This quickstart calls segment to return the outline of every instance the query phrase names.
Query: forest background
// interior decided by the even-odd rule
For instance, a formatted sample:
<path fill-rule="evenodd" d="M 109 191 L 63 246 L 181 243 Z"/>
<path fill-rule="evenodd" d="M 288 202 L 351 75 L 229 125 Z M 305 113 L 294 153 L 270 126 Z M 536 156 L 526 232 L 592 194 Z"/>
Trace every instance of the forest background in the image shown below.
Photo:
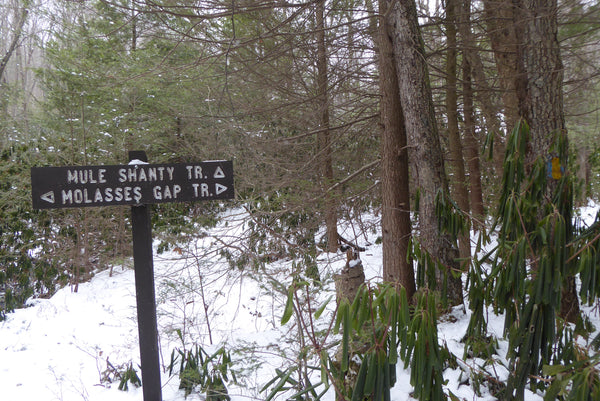
<path fill-rule="evenodd" d="M 479 1 L 414 2 L 330 1 L 296 2 L 274 1 L 66 1 L 6 0 L 0 6 L 0 212 L 0 282 L 6 311 L 21 306 L 30 296 L 47 297 L 68 283 L 75 288 L 95 271 L 130 256 L 129 217 L 123 207 L 46 212 L 31 210 L 29 169 L 34 166 L 126 164 L 128 150 L 145 150 L 152 163 L 223 159 L 235 161 L 237 205 L 245 208 L 254 220 L 243 250 L 222 248 L 234 266 L 259 268 L 266 262 L 286 257 L 299 258 L 309 277 L 319 251 L 335 251 L 341 242 L 357 248 L 357 238 L 340 238 L 336 227 L 340 221 L 360 221 L 363 212 L 381 215 L 384 281 L 400 282 L 412 298 L 416 288 L 442 287 L 446 302 L 460 304 L 464 289 L 451 271 L 471 271 L 465 261 L 471 261 L 469 227 L 484 233 L 492 220 L 505 227 L 511 220 L 502 207 L 510 202 L 510 181 L 521 195 L 542 184 L 538 199 L 529 199 L 529 220 L 545 221 L 544 204 L 555 205 L 564 219 L 570 206 L 555 201 L 556 185 L 550 182 L 568 177 L 573 188 L 566 202 L 585 202 L 598 196 L 598 48 L 600 44 L 600 5 L 583 0 Z M 159 250 L 176 247 L 182 239 L 202 235 L 197 224 L 213 226 L 225 205 L 217 203 L 156 205 L 153 224 L 161 242 Z M 536 223 L 521 221 L 525 232 L 506 234 L 511 248 L 520 237 L 535 238 Z M 571 273 L 563 272 L 558 290 L 568 299 Z M 522 261 L 541 260 L 544 253 L 535 243 Z M 521 156 L 525 174 L 510 175 Z M 537 176 L 534 164 L 539 160 L 550 169 Z M 455 212 L 461 221 L 451 228 L 446 217 Z M 428 261 L 434 267 L 421 275 L 417 269 Z M 514 132 L 530 135 L 522 145 Z M 505 282 L 495 277 L 496 295 Z M 533 283 L 537 275 L 528 270 L 524 274 Z M 552 221 L 548 232 L 554 233 L 557 223 Z"/>

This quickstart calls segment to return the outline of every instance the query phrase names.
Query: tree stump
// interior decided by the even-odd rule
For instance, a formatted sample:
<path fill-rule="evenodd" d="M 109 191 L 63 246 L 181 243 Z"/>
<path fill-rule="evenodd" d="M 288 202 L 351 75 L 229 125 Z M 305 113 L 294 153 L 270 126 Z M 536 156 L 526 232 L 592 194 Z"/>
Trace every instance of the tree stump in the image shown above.
<path fill-rule="evenodd" d="M 359 288 L 365 281 L 365 277 L 362 262 L 359 257 L 359 253 L 355 248 L 347 246 L 349 247 L 340 247 L 341 250 L 346 251 L 347 259 L 346 265 L 339 274 L 334 275 L 334 278 L 336 290 L 336 300 L 338 305 L 344 299 L 351 303 L 355 298 Z"/>
<path fill-rule="evenodd" d="M 344 246 L 339 249 L 346 251 L 347 261 L 345 266 L 339 274 L 334 275 L 334 279 L 336 288 L 336 301 L 338 305 L 344 300 L 350 303 L 352 303 L 356 296 L 360 287 L 365 281 L 364 269 L 357 248 L 349 246 Z M 350 390 L 354 388 L 360 367 L 360 363 L 353 357 L 357 354 L 363 354 L 368 347 L 362 339 L 355 338 L 351 332 L 351 336 L 348 355 L 349 360 L 348 369 L 344 374 L 339 384 L 343 389 L 343 394 L 350 394 Z M 338 369 L 341 367 L 342 356 L 342 347 L 340 346 L 337 351 L 334 358 L 335 363 Z M 335 397 L 339 401 L 343 401 L 339 394 Z"/>

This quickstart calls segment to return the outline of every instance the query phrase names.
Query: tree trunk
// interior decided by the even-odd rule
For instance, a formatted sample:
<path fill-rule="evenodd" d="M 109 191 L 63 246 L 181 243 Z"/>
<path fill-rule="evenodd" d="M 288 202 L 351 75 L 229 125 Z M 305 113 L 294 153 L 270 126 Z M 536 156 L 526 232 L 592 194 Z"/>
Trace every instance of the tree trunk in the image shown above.
<path fill-rule="evenodd" d="M 582 186 L 582 190 L 578 200 L 578 204 L 585 205 L 587 201 L 592 195 L 590 191 L 591 170 L 590 159 L 589 161 L 590 154 L 590 150 L 588 145 L 579 145 L 578 147 L 577 160 L 576 165 L 580 168 L 577 172 L 577 177 Z"/>
<path fill-rule="evenodd" d="M 557 36 L 558 29 L 557 18 L 557 0 L 522 0 L 521 12 L 527 19 L 527 23 L 524 27 L 523 49 L 522 53 L 527 81 L 525 101 L 520 106 L 524 110 L 526 119 L 530 126 L 530 137 L 529 148 L 526 157 L 526 165 L 532 165 L 534 161 L 540 157 L 546 160 L 558 156 L 550 153 L 552 145 L 559 135 L 567 144 L 567 132 L 565 127 L 562 90 L 563 82 L 563 68 Z M 580 314 L 579 306 L 574 277 L 566 277 L 562 292 L 560 314 L 566 321 L 575 322 Z M 548 176 L 548 190 L 550 194 L 557 190 L 558 181 Z M 558 160 L 561 166 L 566 170 L 568 165 L 568 160 Z M 569 152 L 564 152 L 565 159 Z M 570 215 L 564 217 L 571 219 Z"/>
<path fill-rule="evenodd" d="M 416 6 L 414 0 L 400 0 L 395 3 L 391 17 L 394 24 L 394 30 L 392 38 L 399 85 L 401 102 L 404 113 L 407 136 L 411 153 L 411 161 L 416 169 L 418 189 L 420 193 L 419 224 L 419 243 L 428 253 L 446 269 L 436 271 L 436 277 L 440 285 L 447 276 L 447 285 L 448 303 L 455 305 L 462 303 L 462 285 L 460 276 L 455 276 L 451 271 L 458 272 L 459 268 L 457 261 L 458 253 L 454 239 L 448 233 L 442 232 L 435 211 L 435 200 L 439 192 L 448 193 L 448 185 L 444 169 L 444 162 L 438 133 L 422 39 L 418 25 Z"/>
<path fill-rule="evenodd" d="M 566 136 L 564 117 L 562 88 L 563 80 L 563 69 L 557 36 L 556 0 L 522 0 L 523 8 L 519 11 L 527 18 L 527 22 L 522 43 L 523 49 L 523 60 L 526 73 L 526 98 L 522 105 L 525 117 L 531 129 L 530 143 L 531 149 L 529 153 L 528 164 L 532 163 L 537 157 L 546 155 L 555 139 L 554 135 Z M 561 162 L 566 166 L 566 160 Z"/>
<path fill-rule="evenodd" d="M 360 288 L 365 282 L 364 269 L 357 250 L 351 247 L 346 251 L 347 259 L 346 265 L 339 274 L 334 275 L 334 279 L 336 290 L 336 302 L 338 306 L 343 302 L 352 303 L 356 297 Z M 358 377 L 359 366 L 356 365 L 356 360 L 360 354 L 364 354 L 364 349 L 372 346 L 364 339 L 352 334 L 352 327 L 346 327 L 349 329 L 350 343 L 347 357 L 348 359 L 349 368 L 344 374 L 342 380 L 338 384 L 344 387 L 342 391 L 336 391 L 336 401 L 347 401 L 348 399 L 342 394 L 350 394 L 355 387 Z M 344 357 L 343 346 L 340 344 L 334 357 L 334 363 L 337 369 L 341 369 L 342 359 Z"/>
<path fill-rule="evenodd" d="M 471 21 L 465 17 L 465 11 L 461 11 L 461 22 L 459 22 L 459 32 L 462 39 L 462 48 L 465 56 L 471 66 L 472 80 L 474 91 L 474 96 L 477 100 L 481 108 L 481 111 L 485 121 L 485 131 L 494 137 L 493 153 L 493 166 L 496 177 L 501 177 L 503 170 L 503 161 L 506 147 L 506 143 L 504 131 L 501 127 L 501 120 L 498 114 L 499 106 L 492 86 L 489 84 L 484 72 L 484 67 L 477 46 L 476 42 L 471 31 Z M 470 9 L 471 0 L 463 0 L 463 10 Z"/>
<path fill-rule="evenodd" d="M 470 16 L 471 0 L 464 0 L 459 3 L 460 17 L 459 25 L 461 33 L 464 53 L 462 64 L 463 78 L 464 135 L 464 147 L 469 173 L 470 201 L 472 216 L 476 226 L 482 227 L 484 219 L 483 193 L 481 180 L 480 157 L 480 141 L 475 129 L 474 104 L 474 100 L 472 85 L 472 67 L 471 60 L 477 59 L 473 54 L 475 53 L 474 44 L 470 29 Z M 496 166 L 498 171 L 502 171 L 501 167 Z"/>
<path fill-rule="evenodd" d="M 326 44 L 325 39 L 324 6 L 325 0 L 320 0 L 316 5 L 317 65 L 317 95 L 320 114 L 320 125 L 317 138 L 319 156 L 320 172 L 325 200 L 324 210 L 327 235 L 327 247 L 329 252 L 336 252 L 338 244 L 337 217 L 336 207 L 334 195 L 327 189 L 333 184 L 332 149 L 331 151 L 328 90 L 328 78 Z"/>
<path fill-rule="evenodd" d="M 517 96 L 516 80 L 519 73 L 517 56 L 518 52 L 517 45 L 517 36 L 513 0 L 483 0 L 484 8 L 484 12 L 487 24 L 487 31 L 496 63 L 497 68 L 506 124 L 509 131 L 513 129 L 520 117 L 519 108 L 519 102 Z M 501 161 L 504 156 L 503 154 L 500 157 Z"/>
<path fill-rule="evenodd" d="M 379 51 L 379 82 L 381 94 L 381 121 L 382 125 L 381 140 L 381 166 L 382 214 L 381 218 L 383 246 L 383 271 L 384 281 L 399 283 L 406 289 L 407 296 L 410 300 L 415 292 L 415 281 L 412 260 L 408 259 L 411 233 L 410 206 L 407 139 L 404 124 L 404 118 L 400 98 L 396 68 L 394 61 L 393 47 L 388 22 L 384 16 L 387 14 L 388 4 L 387 0 L 379 0 L 379 33 L 378 37 Z"/>
<path fill-rule="evenodd" d="M 3 77 L 5 69 L 18 44 L 22 34 L 29 10 L 25 7 L 23 7 L 19 15 L 16 9 L 15 12 L 17 16 L 16 27 L 14 31 L 13 37 L 7 51 L 4 55 L 0 60 L 0 84 L 3 80 Z"/>
<path fill-rule="evenodd" d="M 469 173 L 470 197 L 471 210 L 473 219 L 476 223 L 475 226 L 482 227 L 484 220 L 483 193 L 482 188 L 480 162 L 479 154 L 480 142 L 475 129 L 473 94 L 471 83 L 471 65 L 468 58 L 464 56 L 462 65 L 463 73 L 463 91 L 464 113 L 464 131 L 465 151 Z"/>
<path fill-rule="evenodd" d="M 461 210 L 467 215 L 470 211 L 469 202 L 469 197 L 463 152 L 463 146 L 459 129 L 458 116 L 457 73 L 457 40 L 456 20 L 457 0 L 448 0 L 446 3 L 446 21 L 445 21 L 447 44 L 446 73 L 446 105 L 450 159 L 450 164 L 453 172 L 451 184 L 454 190 L 453 197 Z M 458 238 L 459 244 L 459 255 L 462 260 L 468 260 L 470 257 L 470 233 L 468 232 Z"/>

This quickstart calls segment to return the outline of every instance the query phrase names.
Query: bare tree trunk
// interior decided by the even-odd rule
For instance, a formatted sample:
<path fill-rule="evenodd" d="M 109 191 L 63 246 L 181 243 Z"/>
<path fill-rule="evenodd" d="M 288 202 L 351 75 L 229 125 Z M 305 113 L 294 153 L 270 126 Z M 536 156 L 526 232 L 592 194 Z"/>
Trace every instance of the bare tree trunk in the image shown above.
<path fill-rule="evenodd" d="M 0 61 L 0 82 L 2 82 L 5 69 L 17 46 L 21 37 L 23 30 L 27 17 L 29 10 L 25 7 L 23 7 L 19 15 L 15 9 L 15 14 L 18 14 L 17 24 L 14 32 L 13 37 L 7 51 Z"/>
<path fill-rule="evenodd" d="M 447 278 L 448 303 L 455 305 L 463 303 L 461 278 L 450 273 L 460 271 L 457 261 L 458 253 L 454 239 L 448 233 L 442 232 L 435 211 L 435 199 L 439 192 L 448 193 L 448 184 L 445 174 L 443 157 L 436 123 L 428 72 L 424 52 L 424 47 L 418 24 L 415 0 L 400 0 L 395 3 L 391 17 L 395 28 L 392 37 L 400 91 L 401 102 L 404 113 L 407 136 L 411 153 L 411 162 L 416 167 L 418 188 L 420 195 L 419 224 L 419 242 L 423 248 L 445 267 L 445 271 L 435 271 L 439 285 Z"/>
<path fill-rule="evenodd" d="M 501 120 L 497 112 L 501 107 L 498 103 L 492 87 L 488 82 L 484 72 L 484 67 L 475 40 L 471 31 L 471 23 L 465 15 L 465 11 L 460 11 L 461 18 L 459 22 L 459 32 L 463 42 L 462 47 L 465 57 L 471 66 L 472 80 L 474 96 L 481 108 L 482 114 L 485 120 L 485 127 L 487 132 L 493 135 L 494 141 L 493 164 L 495 171 L 495 176 L 501 177 L 503 169 L 503 161 L 506 145 L 504 130 L 501 128 Z M 462 6 L 462 10 L 470 10 L 471 0 L 464 0 Z"/>
<path fill-rule="evenodd" d="M 446 3 L 446 21 L 445 21 L 447 44 L 446 73 L 446 108 L 448 123 L 448 135 L 450 158 L 450 163 L 453 173 L 451 185 L 454 189 L 453 196 L 459 207 L 466 214 L 470 212 L 469 201 L 469 197 L 463 152 L 463 146 L 459 129 L 458 118 L 457 70 L 457 39 L 456 20 L 457 0 L 448 0 Z M 468 260 L 470 257 L 470 234 L 468 231 L 466 234 L 459 237 L 459 255 L 462 260 Z"/>
<path fill-rule="evenodd" d="M 382 210 L 381 223 L 382 227 L 383 267 L 384 281 L 399 283 L 406 289 L 408 300 L 415 294 L 415 280 L 412 260 L 408 259 L 409 244 L 411 236 L 409 179 L 408 171 L 409 167 L 406 132 L 404 126 L 404 117 L 400 97 L 389 24 L 384 17 L 387 13 L 389 3 L 385 0 L 379 0 L 379 33 L 378 37 L 379 51 L 379 82 L 381 94 L 381 113 L 382 131 L 381 144 Z"/>
<path fill-rule="evenodd" d="M 316 4 L 317 66 L 317 90 L 318 104 L 320 108 L 320 125 L 317 137 L 321 177 L 323 185 L 323 190 L 325 198 L 325 220 L 327 232 L 327 244 L 329 252 L 336 252 L 339 240 L 337 229 L 337 215 L 334 195 L 326 189 L 333 184 L 332 153 L 329 126 L 329 111 L 327 58 L 325 38 L 324 9 L 325 0 L 321 0 Z"/>
<path fill-rule="evenodd" d="M 473 219 L 476 223 L 474 225 L 482 227 L 484 219 L 483 194 L 481 179 L 481 175 L 479 151 L 479 146 L 480 142 L 475 129 L 473 93 L 471 82 L 471 66 L 467 57 L 464 57 L 462 66 L 463 72 L 463 82 L 464 122 L 465 130 L 464 134 L 465 140 L 465 152 L 469 171 L 470 197 L 471 210 Z"/>
<path fill-rule="evenodd" d="M 470 14 L 471 0 L 463 0 L 462 3 L 458 3 L 460 12 L 460 29 L 463 42 L 463 49 L 464 55 L 462 63 L 463 81 L 464 133 L 464 151 L 466 156 L 469 173 L 470 201 L 472 216 L 477 225 L 482 226 L 484 217 L 483 192 L 481 178 L 480 159 L 479 155 L 480 141 L 476 133 L 475 127 L 474 106 L 474 100 L 472 85 L 472 67 L 471 60 L 475 58 L 472 54 L 475 53 L 474 42 L 471 37 L 470 24 Z M 497 168 L 501 172 L 501 167 Z"/>
<path fill-rule="evenodd" d="M 519 73 L 517 57 L 517 36 L 513 6 L 513 0 L 483 0 L 484 10 L 487 26 L 487 30 L 496 63 L 499 78 L 499 82 L 504 110 L 505 119 L 508 130 L 512 130 L 521 116 L 519 112 L 519 104 L 517 96 L 516 79 Z M 503 158 L 503 154 L 499 156 Z"/>
<path fill-rule="evenodd" d="M 579 197 L 579 202 L 584 204 L 591 195 L 590 190 L 591 169 L 590 160 L 590 150 L 588 145 L 581 145 L 578 147 L 577 160 L 577 166 L 579 166 L 579 170 L 577 172 L 577 177 L 582 186 L 582 191 Z"/>
<path fill-rule="evenodd" d="M 131 51 L 132 53 L 136 51 L 137 49 L 138 32 L 137 25 L 137 21 L 136 12 L 134 7 L 131 7 Z"/>

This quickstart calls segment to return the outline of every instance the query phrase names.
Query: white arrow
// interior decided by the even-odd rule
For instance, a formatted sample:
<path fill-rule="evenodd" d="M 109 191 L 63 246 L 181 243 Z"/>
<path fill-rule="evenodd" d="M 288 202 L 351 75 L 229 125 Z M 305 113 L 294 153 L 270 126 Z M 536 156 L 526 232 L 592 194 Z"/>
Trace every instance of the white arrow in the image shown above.
<path fill-rule="evenodd" d="M 41 199 L 53 204 L 55 203 L 54 191 L 51 191 L 41 195 Z"/>
<path fill-rule="evenodd" d="M 214 173 L 213 178 L 225 178 L 225 175 L 221 167 L 217 166 L 217 167 Z"/>
<path fill-rule="evenodd" d="M 216 195 L 218 195 L 224 192 L 228 189 L 227 187 L 218 183 L 215 183 L 215 187 Z"/>

